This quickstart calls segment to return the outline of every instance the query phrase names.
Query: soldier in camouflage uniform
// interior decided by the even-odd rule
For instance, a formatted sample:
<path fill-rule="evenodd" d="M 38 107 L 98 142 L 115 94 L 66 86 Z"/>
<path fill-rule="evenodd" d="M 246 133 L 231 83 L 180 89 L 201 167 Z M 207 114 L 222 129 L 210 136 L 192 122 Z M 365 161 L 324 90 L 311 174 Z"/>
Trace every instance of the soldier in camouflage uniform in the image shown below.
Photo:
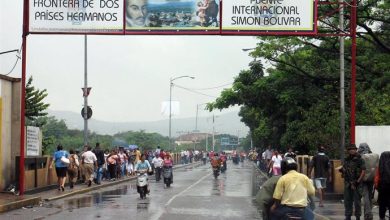
<path fill-rule="evenodd" d="M 359 153 L 357 153 L 357 148 L 355 144 L 350 144 L 347 149 L 348 151 L 348 156 L 345 160 L 341 171 L 344 179 L 344 200 L 345 212 L 346 220 L 350 220 L 353 213 L 353 204 L 355 207 L 355 212 L 356 220 L 360 220 L 361 212 L 361 200 L 363 193 L 362 183 L 366 168 L 364 160 L 361 157 Z"/>

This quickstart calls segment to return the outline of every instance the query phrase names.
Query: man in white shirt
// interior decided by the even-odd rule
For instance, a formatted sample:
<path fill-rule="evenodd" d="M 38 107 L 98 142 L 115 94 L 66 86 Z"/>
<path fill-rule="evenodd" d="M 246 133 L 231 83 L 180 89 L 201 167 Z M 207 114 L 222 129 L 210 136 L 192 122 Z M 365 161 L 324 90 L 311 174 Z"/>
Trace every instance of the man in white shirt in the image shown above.
<path fill-rule="evenodd" d="M 152 163 L 154 166 L 156 178 L 157 183 L 159 180 L 160 182 L 161 177 L 161 173 L 162 169 L 163 160 L 160 156 L 160 154 L 156 154 L 156 156 L 152 159 Z"/>
<path fill-rule="evenodd" d="M 89 146 L 87 148 L 87 151 L 82 154 L 82 160 L 85 174 L 88 186 L 89 187 L 91 186 L 93 178 L 94 168 L 96 168 L 98 164 L 97 163 L 97 158 L 95 154 L 91 151 L 93 147 Z"/>

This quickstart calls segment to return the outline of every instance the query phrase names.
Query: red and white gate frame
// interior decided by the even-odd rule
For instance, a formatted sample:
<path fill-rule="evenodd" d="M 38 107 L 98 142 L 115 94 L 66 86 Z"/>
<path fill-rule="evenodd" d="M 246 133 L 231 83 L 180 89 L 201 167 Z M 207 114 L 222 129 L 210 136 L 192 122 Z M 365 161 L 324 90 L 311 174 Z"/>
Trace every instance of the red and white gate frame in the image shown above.
<path fill-rule="evenodd" d="M 278 36 L 301 36 L 324 37 L 350 37 L 352 42 L 351 49 L 351 96 L 350 139 L 350 143 L 354 143 L 355 139 L 356 89 L 356 39 L 357 17 L 357 0 L 351 0 L 349 2 L 340 3 L 336 0 L 336 2 L 332 2 L 329 0 L 316 0 L 315 5 L 316 9 L 322 5 L 339 5 L 338 8 L 322 16 L 317 15 L 317 10 L 315 10 L 314 32 L 270 32 L 265 31 L 259 32 L 255 31 L 251 32 L 237 32 L 231 31 L 224 34 L 221 25 L 219 25 L 219 31 L 215 32 L 183 31 L 174 33 L 161 31 L 148 32 L 144 31 L 131 31 L 131 33 L 126 33 L 125 22 L 125 6 L 123 14 L 124 21 L 122 33 L 98 32 L 87 32 L 71 33 L 57 32 L 43 33 L 46 34 L 74 34 L 84 35 L 88 34 L 99 35 L 126 35 L 124 34 L 133 35 L 171 35 L 175 34 L 190 35 L 229 35 Z M 24 195 L 24 183 L 25 143 L 25 100 L 26 92 L 25 88 L 26 82 L 27 43 L 27 36 L 30 34 L 29 29 L 29 0 L 24 0 L 23 13 L 22 53 L 21 97 L 21 109 L 20 116 L 21 120 L 20 133 L 20 149 L 19 172 L 19 187 L 20 195 Z M 350 6 L 350 31 L 338 31 L 338 33 L 317 33 L 317 24 L 322 18 L 331 16 L 336 13 L 339 12 L 340 8 L 345 8 Z M 219 17 L 221 23 L 222 17 L 222 0 L 219 0 L 220 10 Z M 44 34 L 39 32 L 34 32 L 34 34 Z"/>

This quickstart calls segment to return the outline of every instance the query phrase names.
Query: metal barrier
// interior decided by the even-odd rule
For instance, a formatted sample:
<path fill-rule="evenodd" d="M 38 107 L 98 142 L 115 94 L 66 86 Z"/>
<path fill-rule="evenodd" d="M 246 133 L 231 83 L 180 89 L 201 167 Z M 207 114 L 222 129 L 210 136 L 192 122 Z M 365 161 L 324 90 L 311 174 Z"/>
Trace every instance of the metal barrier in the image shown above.
<path fill-rule="evenodd" d="M 254 163 L 252 169 L 252 177 L 251 175 L 252 181 L 252 196 L 256 196 L 257 192 L 258 192 L 262 185 L 268 178 L 264 172 L 263 172 L 257 167 L 256 163 Z"/>

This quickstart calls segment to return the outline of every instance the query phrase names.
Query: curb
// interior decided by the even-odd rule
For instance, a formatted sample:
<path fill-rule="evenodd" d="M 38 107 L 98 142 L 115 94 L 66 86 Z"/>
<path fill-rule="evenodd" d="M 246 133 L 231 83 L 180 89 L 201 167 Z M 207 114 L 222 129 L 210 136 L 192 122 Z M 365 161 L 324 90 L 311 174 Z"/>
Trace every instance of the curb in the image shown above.
<path fill-rule="evenodd" d="M 0 213 L 2 213 L 16 209 L 23 208 L 21 207 L 36 205 L 40 203 L 41 199 L 41 197 L 29 197 L 31 198 L 20 199 L 22 200 L 15 201 L 2 205 L 0 205 Z"/>
<path fill-rule="evenodd" d="M 128 181 L 132 181 L 137 179 L 137 177 L 132 177 L 124 179 L 123 179 L 110 182 L 100 185 L 95 185 L 90 187 L 77 190 L 54 197 L 42 199 L 45 201 L 51 201 L 60 199 L 74 195 L 79 194 L 80 194 L 96 190 L 101 188 L 108 187 L 120 184 Z M 173 169 L 174 170 L 182 168 L 189 166 L 195 165 L 199 165 L 202 163 L 200 162 L 196 162 L 196 163 L 181 165 L 174 166 Z"/>

